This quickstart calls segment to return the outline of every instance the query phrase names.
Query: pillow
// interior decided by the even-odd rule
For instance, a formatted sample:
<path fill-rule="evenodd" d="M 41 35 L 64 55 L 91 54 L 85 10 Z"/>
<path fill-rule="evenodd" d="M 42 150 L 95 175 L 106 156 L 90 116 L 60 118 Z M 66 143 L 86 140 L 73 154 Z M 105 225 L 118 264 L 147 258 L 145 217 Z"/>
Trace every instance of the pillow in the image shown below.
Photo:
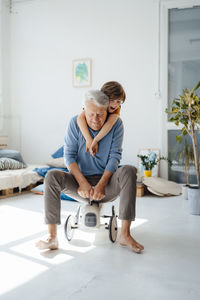
<path fill-rule="evenodd" d="M 151 190 L 164 195 L 180 195 L 182 191 L 180 185 L 172 181 L 169 181 L 159 177 L 144 177 L 143 182 L 148 188 L 149 186 Z"/>
<path fill-rule="evenodd" d="M 26 164 L 23 159 L 20 152 L 16 151 L 17 150 L 13 150 L 3 149 L 5 150 L 0 150 L 0 158 L 4 157 L 13 159 L 18 161 L 22 163 L 26 166 Z"/>
<path fill-rule="evenodd" d="M 1 157 L 0 160 L 0 170 L 15 169 L 21 169 L 26 167 L 26 165 L 21 162 L 18 161 L 10 158 L 5 157 Z"/>
<path fill-rule="evenodd" d="M 44 184 L 42 184 L 35 187 L 36 188 L 31 189 L 31 193 L 32 191 L 33 193 L 43 195 L 44 191 Z M 61 192 L 61 200 L 65 200 L 76 201 L 76 200 L 72 198 Z"/>
<path fill-rule="evenodd" d="M 66 168 L 50 167 L 44 167 L 42 168 L 34 168 L 33 171 L 38 173 L 40 176 L 45 177 L 48 171 L 52 170 L 53 169 L 62 170 L 60 171 L 68 172 L 68 169 Z"/>
<path fill-rule="evenodd" d="M 59 148 L 56 152 L 51 155 L 53 158 L 59 158 L 64 156 L 64 146 L 63 146 Z"/>
<path fill-rule="evenodd" d="M 61 200 L 67 200 L 74 201 L 78 201 L 70 197 L 62 192 L 61 193 Z"/>
<path fill-rule="evenodd" d="M 34 192 L 32 193 L 43 195 L 44 191 L 44 184 L 41 184 L 37 186 L 32 189 L 31 188 L 31 192 Z"/>
<path fill-rule="evenodd" d="M 149 187 L 147 187 L 148 191 L 149 191 L 155 195 L 160 196 L 166 196 L 164 194 L 157 192 L 151 188 Z"/>
<path fill-rule="evenodd" d="M 67 168 L 64 161 L 64 157 L 59 157 L 61 158 L 54 158 L 50 160 L 45 164 L 52 167 Z"/>

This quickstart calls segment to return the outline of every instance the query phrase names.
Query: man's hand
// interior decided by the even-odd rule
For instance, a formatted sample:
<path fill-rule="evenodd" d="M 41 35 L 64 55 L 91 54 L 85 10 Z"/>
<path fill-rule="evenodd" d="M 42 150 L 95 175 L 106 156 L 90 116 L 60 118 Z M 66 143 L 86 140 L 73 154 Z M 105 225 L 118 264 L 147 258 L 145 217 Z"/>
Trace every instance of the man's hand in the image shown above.
<path fill-rule="evenodd" d="M 81 172 L 77 163 L 75 162 L 74 162 L 69 165 L 68 164 L 68 168 L 70 172 L 75 178 L 79 186 L 77 190 L 78 194 L 82 197 L 91 199 L 93 195 L 93 189 L 91 185 L 89 183 L 85 177 Z"/>
<path fill-rule="evenodd" d="M 94 200 L 99 201 L 103 199 L 105 196 L 105 189 L 106 185 L 99 183 L 94 187 L 92 198 L 91 196 L 92 200 Z"/>
<path fill-rule="evenodd" d="M 83 182 L 85 183 L 82 183 L 79 185 L 78 192 L 79 195 L 84 198 L 90 198 L 93 194 L 93 189 L 91 185 L 87 182 Z"/>

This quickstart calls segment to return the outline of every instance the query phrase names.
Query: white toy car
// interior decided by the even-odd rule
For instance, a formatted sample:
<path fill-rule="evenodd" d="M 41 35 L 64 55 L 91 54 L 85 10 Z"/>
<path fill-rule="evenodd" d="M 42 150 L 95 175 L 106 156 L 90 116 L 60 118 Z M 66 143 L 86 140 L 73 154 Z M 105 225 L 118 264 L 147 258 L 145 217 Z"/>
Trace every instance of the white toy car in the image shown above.
<path fill-rule="evenodd" d="M 75 216 L 71 215 L 68 216 L 64 226 L 64 229 L 65 235 L 68 241 L 69 241 L 73 238 L 74 230 L 79 228 L 85 230 L 92 230 L 101 228 L 99 227 L 101 226 L 105 226 L 105 227 L 109 232 L 109 237 L 110 241 L 114 243 L 116 241 L 118 228 L 117 227 L 117 215 L 116 217 L 114 206 L 112 206 L 112 216 L 102 215 L 101 214 L 102 203 L 91 202 L 87 204 L 80 205 L 77 212 Z M 107 223 L 101 224 L 100 220 L 102 219 L 100 218 L 109 218 L 109 224 Z"/>

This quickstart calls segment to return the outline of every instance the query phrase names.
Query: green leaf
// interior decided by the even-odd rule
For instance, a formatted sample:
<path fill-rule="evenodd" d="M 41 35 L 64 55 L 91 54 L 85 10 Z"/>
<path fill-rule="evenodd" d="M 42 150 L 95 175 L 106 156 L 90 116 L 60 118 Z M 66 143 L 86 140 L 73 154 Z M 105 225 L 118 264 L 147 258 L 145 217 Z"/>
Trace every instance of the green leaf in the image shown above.
<path fill-rule="evenodd" d="M 183 136 L 187 135 L 187 131 L 184 126 L 181 130 L 183 135 L 185 135 Z"/>
<path fill-rule="evenodd" d="M 174 122 L 176 126 L 179 126 L 179 120 L 177 120 Z"/>
<path fill-rule="evenodd" d="M 200 87 L 200 86 L 200 80 L 192 90 L 192 95 L 194 92 L 195 91 Z"/>
<path fill-rule="evenodd" d="M 181 143 L 183 139 L 183 136 L 181 135 L 177 135 L 176 138 L 176 142 L 179 141 L 177 142 Z"/>

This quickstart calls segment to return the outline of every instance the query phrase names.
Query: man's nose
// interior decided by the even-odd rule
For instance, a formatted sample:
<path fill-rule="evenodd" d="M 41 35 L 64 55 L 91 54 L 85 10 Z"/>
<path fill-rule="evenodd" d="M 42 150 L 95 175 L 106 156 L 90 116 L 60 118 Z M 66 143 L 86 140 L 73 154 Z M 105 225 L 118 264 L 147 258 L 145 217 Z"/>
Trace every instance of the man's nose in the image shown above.
<path fill-rule="evenodd" d="M 99 116 L 96 114 L 92 117 L 94 117 L 94 120 L 99 120 Z"/>

